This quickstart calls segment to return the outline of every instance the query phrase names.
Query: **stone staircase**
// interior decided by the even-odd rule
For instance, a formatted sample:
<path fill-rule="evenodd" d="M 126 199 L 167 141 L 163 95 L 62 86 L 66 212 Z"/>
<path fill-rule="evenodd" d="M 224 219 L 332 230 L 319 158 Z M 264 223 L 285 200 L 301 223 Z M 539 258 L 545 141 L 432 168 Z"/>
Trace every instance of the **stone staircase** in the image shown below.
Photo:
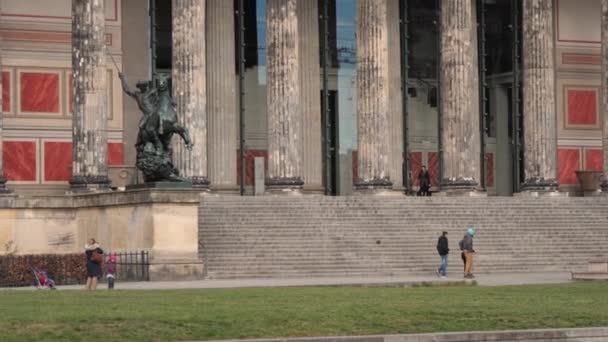
<path fill-rule="evenodd" d="M 476 198 L 446 197 L 378 197 L 266 196 L 260 197 L 206 196 L 202 199 L 199 211 L 199 253 L 205 264 L 207 278 L 217 279 L 242 278 L 360 276 L 381 276 L 427 274 L 434 272 L 439 260 L 435 249 L 437 238 L 443 229 L 447 231 L 452 252 L 449 259 L 448 273 L 460 276 L 462 271 L 458 242 L 462 237 L 466 228 L 472 225 L 477 231 L 474 239 L 476 272 L 575 271 L 586 267 L 588 259 L 608 256 L 608 198 L 560 198 L 498 197 Z"/>

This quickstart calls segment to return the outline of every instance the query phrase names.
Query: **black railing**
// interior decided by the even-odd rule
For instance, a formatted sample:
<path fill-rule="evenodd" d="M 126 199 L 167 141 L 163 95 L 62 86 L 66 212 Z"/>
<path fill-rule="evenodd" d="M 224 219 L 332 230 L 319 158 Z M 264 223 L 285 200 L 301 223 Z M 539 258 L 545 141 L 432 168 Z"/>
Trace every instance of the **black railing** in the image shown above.
<path fill-rule="evenodd" d="M 131 252 L 115 253 L 117 258 L 116 281 L 149 281 L 149 255 L 147 251 L 140 251 L 138 252 Z"/>
<path fill-rule="evenodd" d="M 0 256 L 0 287 L 15 287 L 34 286 L 39 285 L 33 271 L 45 271 L 49 278 L 53 279 L 56 285 L 71 285 L 84 284 L 86 280 L 86 259 L 84 253 L 76 253 L 72 254 L 19 255 L 10 255 Z M 115 277 L 116 281 L 149 281 L 149 252 L 145 251 L 116 253 L 116 272 Z M 105 253 L 102 267 L 105 277 L 105 263 L 111 253 Z"/>

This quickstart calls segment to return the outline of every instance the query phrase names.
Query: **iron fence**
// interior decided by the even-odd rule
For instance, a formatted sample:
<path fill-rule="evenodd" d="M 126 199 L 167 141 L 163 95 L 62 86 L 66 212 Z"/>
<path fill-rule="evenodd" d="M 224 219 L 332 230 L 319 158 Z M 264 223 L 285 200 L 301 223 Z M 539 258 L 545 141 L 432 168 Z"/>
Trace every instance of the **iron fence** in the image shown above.
<path fill-rule="evenodd" d="M 59 285 L 71 285 L 84 284 L 86 280 L 86 258 L 83 252 L 72 254 L 19 255 L 10 255 L 0 256 L 0 287 L 15 287 L 36 286 L 37 282 L 33 270 L 43 271 Z M 134 251 L 132 252 L 115 252 L 116 258 L 116 270 L 115 277 L 116 281 L 149 281 L 149 251 Z M 105 264 L 110 253 L 106 253 L 102 267 L 105 276 Z"/>

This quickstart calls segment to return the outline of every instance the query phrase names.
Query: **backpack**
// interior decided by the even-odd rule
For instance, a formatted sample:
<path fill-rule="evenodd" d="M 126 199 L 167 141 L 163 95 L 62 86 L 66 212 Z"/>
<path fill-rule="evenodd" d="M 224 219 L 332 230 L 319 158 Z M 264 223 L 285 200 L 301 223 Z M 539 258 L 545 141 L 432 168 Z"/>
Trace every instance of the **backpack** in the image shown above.
<path fill-rule="evenodd" d="M 90 260 L 94 263 L 97 264 L 101 264 L 103 261 L 103 255 L 96 250 L 91 254 L 91 256 Z"/>
<path fill-rule="evenodd" d="M 459 242 L 459 246 L 460 250 L 464 250 L 464 240 L 460 240 Z"/>

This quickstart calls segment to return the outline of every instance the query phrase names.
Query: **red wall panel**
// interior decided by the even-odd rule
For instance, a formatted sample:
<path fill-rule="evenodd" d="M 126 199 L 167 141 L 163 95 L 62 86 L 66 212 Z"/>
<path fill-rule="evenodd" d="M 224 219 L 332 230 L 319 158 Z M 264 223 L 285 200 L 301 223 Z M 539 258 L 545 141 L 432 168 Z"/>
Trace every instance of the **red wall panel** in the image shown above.
<path fill-rule="evenodd" d="M 594 90 L 578 90 L 568 89 L 567 94 L 568 103 L 567 110 L 567 116 L 568 124 L 577 125 L 597 125 L 597 92 Z"/>
<path fill-rule="evenodd" d="M 72 164 L 72 143 L 68 142 L 44 142 L 44 181 L 69 181 L 71 177 L 71 172 L 70 167 Z"/>
<path fill-rule="evenodd" d="M 427 157 L 427 161 L 428 163 L 427 168 L 429 171 L 431 178 L 431 182 L 432 186 L 438 186 L 440 181 L 439 178 L 440 174 L 440 170 L 439 155 L 437 152 L 428 152 Z"/>
<path fill-rule="evenodd" d="M 493 187 L 494 185 L 494 154 L 492 153 L 486 153 L 486 186 L 489 187 Z"/>
<path fill-rule="evenodd" d="M 37 170 L 36 143 L 32 141 L 3 141 L 3 169 L 5 178 L 10 181 L 37 181 Z"/>
<path fill-rule="evenodd" d="M 123 143 L 108 143 L 108 165 L 123 165 L 124 162 Z"/>
<path fill-rule="evenodd" d="M 2 110 L 5 112 L 10 112 L 11 105 L 10 90 L 11 85 L 10 82 L 10 73 L 8 72 L 2 72 L 2 101 L 3 99 Z"/>
<path fill-rule="evenodd" d="M 32 112 L 59 113 L 59 75 L 52 73 L 22 72 L 20 75 L 20 108 L 22 112 Z"/>
<path fill-rule="evenodd" d="M 422 152 L 410 152 L 410 160 L 411 180 L 411 184 L 414 186 L 419 186 L 419 184 L 418 175 L 421 169 L 422 163 Z"/>
<path fill-rule="evenodd" d="M 601 149 L 585 149 L 585 170 L 594 171 L 603 171 L 603 158 Z"/>
<path fill-rule="evenodd" d="M 577 184 L 578 182 L 575 171 L 581 169 L 580 160 L 580 148 L 560 148 L 558 151 L 558 177 L 560 185 L 568 185 Z"/>

